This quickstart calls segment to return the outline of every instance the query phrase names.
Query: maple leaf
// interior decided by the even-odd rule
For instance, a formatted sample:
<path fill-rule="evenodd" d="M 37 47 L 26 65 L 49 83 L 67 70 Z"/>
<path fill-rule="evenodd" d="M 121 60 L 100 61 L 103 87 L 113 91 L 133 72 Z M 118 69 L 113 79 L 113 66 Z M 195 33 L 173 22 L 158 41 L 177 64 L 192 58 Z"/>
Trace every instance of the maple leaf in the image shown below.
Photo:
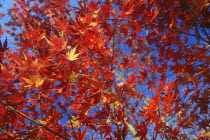
<path fill-rule="evenodd" d="M 23 78 L 24 80 L 28 85 L 25 87 L 35 87 L 36 88 L 43 84 L 44 80 L 45 79 L 41 79 L 43 78 L 39 75 L 41 74 L 35 74 L 37 75 L 32 75 L 28 77 L 30 78 Z"/>
<path fill-rule="evenodd" d="M 148 89 L 152 90 L 155 86 L 154 81 L 148 80 L 147 86 L 148 84 Z"/>
<path fill-rule="evenodd" d="M 42 120 L 41 118 L 40 120 L 38 120 L 42 125 L 46 125 L 47 123 L 47 122 Z"/>
<path fill-rule="evenodd" d="M 82 133 L 80 129 L 79 128 L 77 135 L 77 139 L 82 139 L 80 140 L 85 139 L 86 133 L 86 128 Z"/>
<path fill-rule="evenodd" d="M 145 70 L 140 70 L 139 73 L 143 76 L 140 76 L 140 79 L 144 81 L 145 80 L 147 79 L 147 71 Z"/>
<path fill-rule="evenodd" d="M 89 26 L 97 26 L 98 24 L 98 22 L 91 22 Z"/>
<path fill-rule="evenodd" d="M 55 25 L 54 26 L 62 31 L 65 31 L 68 27 L 67 21 L 65 19 L 62 21 L 56 18 L 54 18 L 55 21 Z"/>
<path fill-rule="evenodd" d="M 137 127 L 141 130 L 137 132 L 134 136 L 135 137 L 141 137 L 141 140 L 142 140 L 146 137 L 147 131 L 147 127 L 145 122 L 141 122 L 141 124 Z"/>
<path fill-rule="evenodd" d="M 65 48 L 63 47 L 66 47 L 67 41 L 65 41 L 63 37 L 60 37 L 60 38 L 54 35 L 54 36 L 51 37 L 49 41 L 49 38 L 48 40 L 46 36 L 42 37 L 45 38 L 47 42 L 52 48 L 51 50 L 54 51 L 61 51 Z"/>
<path fill-rule="evenodd" d="M 69 51 L 68 51 L 66 55 L 67 55 L 67 59 L 71 61 L 77 60 L 78 58 L 77 57 L 81 54 L 79 53 L 75 53 L 76 51 L 76 47 L 74 48 Z"/>
<path fill-rule="evenodd" d="M 44 34 L 40 32 L 42 31 L 38 28 L 39 29 L 34 29 L 30 24 L 29 29 L 30 30 L 25 30 L 24 33 L 26 38 L 30 40 L 38 40 L 43 38 L 44 36 Z"/>
<path fill-rule="evenodd" d="M 73 128 L 77 126 L 80 126 L 80 121 L 76 119 L 78 118 L 74 116 L 72 116 L 72 118 L 73 120 L 65 122 L 71 125 L 66 126 L 72 128 L 73 126 Z"/>
<path fill-rule="evenodd" d="M 128 77 L 128 83 L 132 85 L 134 85 L 136 82 L 136 77 L 133 72 L 132 75 Z"/>
<path fill-rule="evenodd" d="M 8 45 L 7 38 L 6 39 L 3 44 L 3 46 L 0 40 L 0 52 L 4 52 L 9 49 L 7 46 Z"/>
<path fill-rule="evenodd" d="M 168 86 L 165 86 L 165 92 L 169 94 L 170 92 L 171 94 L 172 87 L 173 89 L 174 83 L 171 81 L 170 80 Z"/>
<path fill-rule="evenodd" d="M 42 119 L 44 118 L 38 120 L 36 120 L 42 124 L 42 125 L 46 125 L 52 118 L 52 116 L 47 117 L 49 118 Z"/>
<path fill-rule="evenodd" d="M 128 15 L 133 13 L 135 9 L 134 10 L 134 5 L 133 5 L 129 8 L 128 12 L 127 10 L 125 14 Z"/>
<path fill-rule="evenodd" d="M 14 6 L 9 10 L 11 19 L 6 25 L 13 30 L 4 29 L 18 41 L 14 43 L 21 47 L 14 52 L 7 50 L 7 41 L 0 44 L 0 88 L 1 92 L 0 109 L 0 125 L 7 133 L 0 134 L 0 139 L 7 139 L 11 137 L 18 139 L 26 139 L 30 137 L 38 139 L 54 139 L 58 137 L 68 140 L 73 137 L 78 140 L 87 139 L 91 134 L 100 132 L 102 139 L 129 139 L 130 132 L 137 139 L 185 139 L 187 129 L 195 129 L 195 133 L 199 134 L 200 130 L 208 127 L 208 122 L 199 115 L 208 115 L 208 95 L 204 96 L 209 84 L 208 63 L 210 59 L 209 54 L 209 40 L 207 28 L 209 21 L 209 0 L 194 0 L 162 2 L 157 0 L 143 1 L 132 0 L 122 1 L 109 0 L 103 1 L 79 1 L 78 5 L 72 6 L 68 0 L 41 0 L 33 1 L 15 0 Z M 39 119 L 36 124 L 43 127 L 36 127 L 30 119 L 32 125 L 24 126 L 29 123 L 22 116 L 7 110 L 13 105 L 15 109 L 21 110 L 27 115 Z M 191 34 L 200 41 L 189 40 L 194 44 L 207 44 L 203 46 L 197 45 L 188 45 L 187 36 Z M 12 129 L 8 129 L 8 124 L 21 134 L 15 134 Z M 209 137 L 209 134 L 200 133 L 200 138 Z M 2 106 L 2 100 L 7 105 L 7 109 Z M 0 24 L 0 36 L 4 33 Z M 80 48 L 73 45 L 80 43 Z M 70 62 L 78 59 L 78 63 Z M 67 116 L 69 120 L 63 121 Z M 178 121 L 173 123 L 169 120 Z M 199 127 L 190 128 L 195 125 Z"/>

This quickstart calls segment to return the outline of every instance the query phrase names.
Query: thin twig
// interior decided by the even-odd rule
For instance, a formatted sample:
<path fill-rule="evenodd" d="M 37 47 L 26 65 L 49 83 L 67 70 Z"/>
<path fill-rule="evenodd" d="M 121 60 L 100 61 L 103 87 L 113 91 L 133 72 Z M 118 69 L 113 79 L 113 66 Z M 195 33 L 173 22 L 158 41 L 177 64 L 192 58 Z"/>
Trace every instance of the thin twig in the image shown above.
<path fill-rule="evenodd" d="M 65 139 L 66 140 L 70 140 L 70 139 L 54 131 L 40 123 L 26 115 L 19 111 L 15 109 L 11 106 L 6 105 L 4 102 L 0 101 L 0 103 L 7 107 L 12 111 L 16 113 L 29 120 L 39 126 L 40 126 L 50 132 L 60 137 L 61 138 Z"/>

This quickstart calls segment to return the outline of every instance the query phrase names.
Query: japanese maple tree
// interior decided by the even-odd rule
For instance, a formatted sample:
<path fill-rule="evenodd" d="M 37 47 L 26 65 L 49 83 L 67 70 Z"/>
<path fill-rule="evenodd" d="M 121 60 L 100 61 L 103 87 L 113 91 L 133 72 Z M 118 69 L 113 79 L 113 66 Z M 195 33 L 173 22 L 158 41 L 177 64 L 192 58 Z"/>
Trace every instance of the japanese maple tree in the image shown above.
<path fill-rule="evenodd" d="M 209 0 L 83 0 L 35 0 L 13 0 L 13 5 L 6 15 L 10 17 L 10 21 L 0 28 L 0 37 L 6 32 L 14 37 L 15 41 L 7 40 L 1 40 L 0 45 L 0 131 L 0 139 L 74 139 L 78 140 L 99 138 L 108 140 L 115 139 L 121 140 L 130 139 L 178 139 L 182 140 L 189 139 L 204 139 L 210 138 L 209 114 L 210 94 L 210 10 Z M 17 50 L 11 47 L 17 45 Z"/>

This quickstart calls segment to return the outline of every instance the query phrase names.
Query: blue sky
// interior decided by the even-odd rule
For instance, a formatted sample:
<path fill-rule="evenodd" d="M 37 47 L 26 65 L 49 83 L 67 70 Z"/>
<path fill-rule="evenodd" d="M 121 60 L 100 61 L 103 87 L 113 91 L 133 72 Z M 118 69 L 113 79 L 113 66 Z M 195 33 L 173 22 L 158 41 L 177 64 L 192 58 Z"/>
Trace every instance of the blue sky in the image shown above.
<path fill-rule="evenodd" d="M 3 6 L 0 8 L 0 13 L 6 13 L 9 8 L 11 8 L 12 4 L 12 0 L 1 0 L 0 4 Z M 10 17 L 6 16 L 5 17 L 0 19 L 0 23 L 2 26 L 4 30 L 5 28 L 4 24 L 8 21 L 9 21 L 9 18 Z M 5 38 L 5 37 L 9 35 L 5 33 L 4 35 L 0 37 L 1 40 Z M 8 39 L 13 39 L 10 37 L 8 37 Z"/>

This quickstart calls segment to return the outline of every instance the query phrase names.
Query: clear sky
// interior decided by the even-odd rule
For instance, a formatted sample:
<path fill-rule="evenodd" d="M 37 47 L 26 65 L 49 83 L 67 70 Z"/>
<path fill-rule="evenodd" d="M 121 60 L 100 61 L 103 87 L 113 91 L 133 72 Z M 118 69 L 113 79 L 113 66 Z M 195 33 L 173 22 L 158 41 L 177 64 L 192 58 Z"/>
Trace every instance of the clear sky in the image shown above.
<path fill-rule="evenodd" d="M 0 13 L 4 13 L 5 14 L 10 7 L 11 9 L 12 4 L 12 0 L 0 0 L 0 5 L 2 5 L 2 7 L 0 7 Z M 0 23 L 2 26 L 4 30 L 5 28 L 4 24 L 8 21 L 9 21 L 9 17 L 7 16 L 4 17 L 0 19 Z M 5 38 L 5 37 L 9 35 L 5 33 L 4 35 L 0 37 L 1 40 Z M 10 36 L 9 39 L 11 39 Z"/>

